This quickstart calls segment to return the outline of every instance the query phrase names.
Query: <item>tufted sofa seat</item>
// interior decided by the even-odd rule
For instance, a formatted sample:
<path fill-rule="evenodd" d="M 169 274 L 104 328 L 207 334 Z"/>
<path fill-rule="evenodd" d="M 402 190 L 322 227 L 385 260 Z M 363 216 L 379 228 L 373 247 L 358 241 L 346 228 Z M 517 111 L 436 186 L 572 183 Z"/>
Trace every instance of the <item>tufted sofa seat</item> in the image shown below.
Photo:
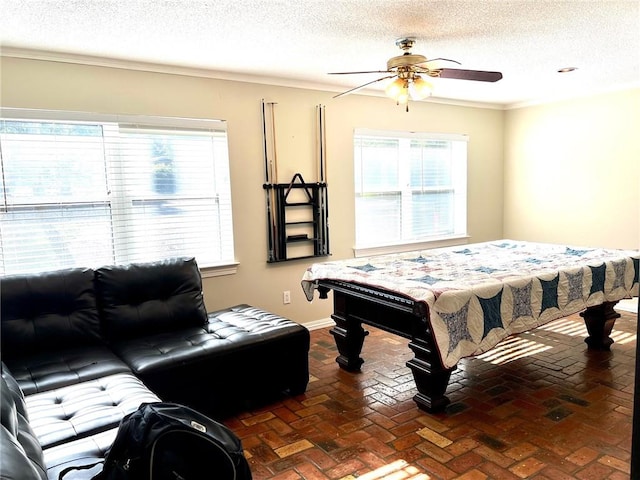
<path fill-rule="evenodd" d="M 91 407 L 88 397 L 80 394 L 78 398 L 85 403 L 84 412 L 80 413 L 81 409 L 71 409 L 68 415 L 61 413 L 59 407 L 48 413 L 42 408 L 33 410 L 29 404 L 33 401 L 30 396 L 24 396 L 19 386 L 6 367 L 2 362 L 2 375 L 0 389 L 2 396 L 1 404 L 0 455 L 0 478 L 21 480 L 42 479 L 58 480 L 60 472 L 69 466 L 97 465 L 89 470 L 78 470 L 78 474 L 65 476 L 65 480 L 82 479 L 89 479 L 100 471 L 102 461 L 115 438 L 120 420 L 138 407 L 133 400 L 126 406 L 121 404 L 120 409 L 109 417 L 102 415 L 101 402 Z M 143 394 L 145 401 L 158 401 L 158 398 L 142 385 L 137 394 Z M 62 387 L 69 392 L 75 391 L 74 386 Z M 76 394 L 85 389 L 80 382 Z M 67 426 L 63 419 L 68 416 Z M 63 400 L 61 404 L 68 403 Z"/>
<path fill-rule="evenodd" d="M 60 473 L 67 468 L 73 466 L 93 466 L 93 468 L 86 470 L 79 470 L 65 476 L 63 480 L 86 480 L 91 479 L 102 470 L 100 462 L 105 458 L 108 451 L 115 439 L 118 431 L 118 427 L 114 427 L 99 433 L 90 436 L 72 440 L 47 449 L 43 451 L 43 460 L 47 470 L 47 475 L 49 480 L 59 480 Z"/>
<path fill-rule="evenodd" d="M 113 374 L 130 372 L 130 369 L 124 361 L 116 356 L 113 351 L 105 346 L 96 345 L 89 347 L 75 347 L 58 351 L 49 349 L 33 355 L 20 355 L 17 360 L 3 356 L 11 365 L 11 372 L 25 395 L 49 390 Z"/>
<path fill-rule="evenodd" d="M 187 328 L 178 332 L 165 332 L 117 341 L 112 344 L 113 349 L 149 387 L 163 398 L 179 403 L 185 403 L 210 412 L 229 412 L 236 408 L 249 409 L 283 393 L 294 395 L 305 392 L 308 380 L 308 362 L 303 360 L 307 357 L 309 346 L 309 335 L 307 330 L 281 317 L 248 305 L 239 305 L 226 309 L 209 313 L 205 326 Z"/>
<path fill-rule="evenodd" d="M 239 410 L 256 407 L 279 396 L 304 393 L 309 377 L 308 367 L 309 331 L 299 324 L 249 305 L 240 305 L 208 313 L 203 300 L 201 278 L 195 258 L 179 258 L 165 261 L 88 269 L 69 269 L 39 274 L 0 277 L 0 311 L 2 366 L 2 424 L 0 478 L 53 479 L 67 466 L 91 465 L 104 457 L 114 438 L 121 419 L 145 402 L 170 401 L 191 406 L 214 418 L 220 419 Z M 97 472 L 93 469 L 80 471 L 69 478 L 89 478 Z"/>
<path fill-rule="evenodd" d="M 124 416 L 136 410 L 140 404 L 147 402 L 157 402 L 161 399 L 149 390 L 138 378 L 129 373 L 121 373 L 75 384 L 31 395 L 25 397 L 26 408 L 29 413 L 30 424 L 42 447 L 47 448 L 60 444 L 71 438 L 81 438 L 104 430 L 108 427 L 118 424 Z"/>

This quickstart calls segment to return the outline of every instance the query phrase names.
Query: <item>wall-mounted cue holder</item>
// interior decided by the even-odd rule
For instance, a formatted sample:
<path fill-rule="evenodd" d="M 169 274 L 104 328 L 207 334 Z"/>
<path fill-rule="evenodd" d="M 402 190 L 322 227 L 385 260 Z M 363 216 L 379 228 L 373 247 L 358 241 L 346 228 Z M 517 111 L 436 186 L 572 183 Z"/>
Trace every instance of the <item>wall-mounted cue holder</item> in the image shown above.
<path fill-rule="evenodd" d="M 306 182 L 300 173 L 295 173 L 289 183 L 278 183 L 274 103 L 267 103 L 262 100 L 262 111 L 264 142 L 265 176 L 264 188 L 266 197 L 267 217 L 268 257 L 266 262 L 271 263 L 330 255 L 329 246 L 328 208 L 327 186 L 324 179 L 326 175 L 325 153 L 324 106 L 316 107 L 318 130 L 316 139 L 317 149 L 318 182 Z"/>
<path fill-rule="evenodd" d="M 327 203 L 327 188 L 325 183 L 306 183 L 300 173 L 296 173 L 289 184 L 264 184 L 267 194 L 272 197 L 273 212 L 271 225 L 273 242 L 269 249 L 269 262 L 277 262 L 295 259 L 315 257 L 328 255 L 329 251 Z"/>

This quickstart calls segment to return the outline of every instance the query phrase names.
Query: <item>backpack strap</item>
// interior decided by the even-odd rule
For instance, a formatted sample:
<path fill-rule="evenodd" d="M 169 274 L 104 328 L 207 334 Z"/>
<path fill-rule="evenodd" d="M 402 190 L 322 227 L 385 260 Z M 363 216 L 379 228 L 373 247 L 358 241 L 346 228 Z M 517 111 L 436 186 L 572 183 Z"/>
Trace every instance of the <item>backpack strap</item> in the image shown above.
<path fill-rule="evenodd" d="M 104 460 L 103 460 L 89 464 L 80 466 L 71 466 L 64 469 L 60 472 L 58 476 L 58 480 L 63 480 L 63 477 L 71 471 L 76 470 L 81 470 L 90 469 L 94 467 L 99 464 L 103 464 Z M 102 471 L 95 476 L 90 480 L 99 480 L 102 476 Z"/>

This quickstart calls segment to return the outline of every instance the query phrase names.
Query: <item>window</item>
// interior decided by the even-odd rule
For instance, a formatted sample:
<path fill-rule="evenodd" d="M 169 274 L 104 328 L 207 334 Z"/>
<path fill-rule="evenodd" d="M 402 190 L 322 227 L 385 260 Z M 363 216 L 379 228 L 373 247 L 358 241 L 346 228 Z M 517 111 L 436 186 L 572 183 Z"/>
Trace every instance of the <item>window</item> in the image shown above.
<path fill-rule="evenodd" d="M 444 135 L 421 133 L 385 132 L 357 129 L 354 138 L 355 211 L 356 219 L 356 248 L 366 248 L 422 242 L 466 235 L 466 183 L 467 137 L 462 135 Z"/>
<path fill-rule="evenodd" d="M 201 267 L 231 264 L 234 260 L 227 140 L 224 122 L 197 120 L 153 118 L 119 118 L 115 121 L 76 119 L 81 115 L 68 113 L 69 119 L 59 120 L 64 114 L 42 112 L 43 118 L 8 118 L 0 119 L 0 157 L 2 178 L 0 185 L 0 270 L 2 274 L 25 273 L 78 266 L 96 267 L 101 265 L 151 261 L 178 256 L 194 256 Z"/>

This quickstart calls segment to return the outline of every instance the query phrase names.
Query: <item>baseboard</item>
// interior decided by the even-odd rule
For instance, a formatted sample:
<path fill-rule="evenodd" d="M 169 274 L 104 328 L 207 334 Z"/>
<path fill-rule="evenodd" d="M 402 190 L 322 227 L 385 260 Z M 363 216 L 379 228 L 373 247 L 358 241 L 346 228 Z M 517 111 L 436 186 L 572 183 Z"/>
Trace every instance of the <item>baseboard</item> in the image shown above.
<path fill-rule="evenodd" d="M 320 319 L 305 323 L 304 324 L 305 327 L 310 330 L 314 330 L 323 328 L 335 325 L 335 324 L 331 318 L 327 317 L 327 318 Z"/>

